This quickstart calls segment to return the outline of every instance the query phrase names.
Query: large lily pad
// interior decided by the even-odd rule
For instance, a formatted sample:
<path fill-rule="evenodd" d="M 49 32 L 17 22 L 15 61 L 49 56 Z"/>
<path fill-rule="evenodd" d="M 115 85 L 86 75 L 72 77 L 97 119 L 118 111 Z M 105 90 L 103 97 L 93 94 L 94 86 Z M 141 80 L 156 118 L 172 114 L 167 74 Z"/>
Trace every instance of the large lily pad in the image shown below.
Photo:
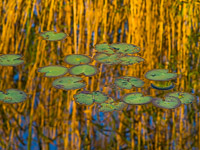
<path fill-rule="evenodd" d="M 68 68 L 64 67 L 65 66 L 52 65 L 51 66 L 47 66 L 39 68 L 38 71 L 38 72 L 45 73 L 45 76 L 48 77 L 56 77 L 61 76 L 67 73 L 68 72 Z"/>
<path fill-rule="evenodd" d="M 131 54 L 138 53 L 140 50 L 140 48 L 132 44 L 122 43 L 113 43 L 115 44 L 111 44 L 110 47 L 116 51 L 116 53 L 127 54 Z"/>
<path fill-rule="evenodd" d="M 155 70 L 151 70 L 146 73 L 145 76 L 147 79 L 155 81 L 168 81 L 176 78 L 177 76 L 177 74 L 173 73 L 168 73 L 168 69 L 153 69 Z"/>
<path fill-rule="evenodd" d="M 43 32 L 40 34 L 45 40 L 52 41 L 57 41 L 65 39 L 67 35 L 65 33 L 61 32 L 57 33 L 53 31 L 45 31 L 47 32 Z"/>
<path fill-rule="evenodd" d="M 124 89 L 130 89 L 134 87 L 138 87 L 138 88 L 143 86 L 144 85 L 144 81 L 143 81 L 140 79 L 135 77 L 127 76 L 123 76 L 125 77 L 121 77 L 114 80 L 116 81 L 114 81 L 116 86 L 121 88 Z"/>
<path fill-rule="evenodd" d="M 172 96 L 178 98 L 181 102 L 183 104 L 189 104 L 194 102 L 195 100 L 195 96 L 192 95 L 192 94 L 185 92 L 171 92 L 173 93 L 169 93 L 165 96 Z"/>
<path fill-rule="evenodd" d="M 143 96 L 143 94 L 141 93 L 136 92 L 132 93 L 129 93 L 123 96 L 125 97 L 122 98 L 125 103 L 133 105 L 140 105 L 150 103 L 152 101 L 152 97 L 150 96 Z"/>
<path fill-rule="evenodd" d="M 24 60 L 21 59 L 22 56 L 21 55 L 13 54 L 4 54 L 6 55 L 1 55 L 0 58 L 0 65 L 5 66 L 16 66 L 21 64 L 24 63 Z"/>
<path fill-rule="evenodd" d="M 154 105 L 157 107 L 162 108 L 169 109 L 173 109 L 179 107 L 181 105 L 181 101 L 177 98 L 172 96 L 165 96 L 165 100 L 164 100 L 161 98 L 153 98 L 152 103 Z"/>
<path fill-rule="evenodd" d="M 112 47 L 111 49 L 110 46 L 107 44 L 97 44 L 96 43 L 95 48 L 98 52 L 109 54 L 114 54 L 115 53 L 113 49 L 112 51 Z"/>
<path fill-rule="evenodd" d="M 154 85 L 156 84 L 151 83 L 151 87 L 158 90 L 170 90 L 174 88 L 176 86 L 172 83 L 171 85 L 162 87 L 158 86 Z"/>
<path fill-rule="evenodd" d="M 65 77 L 59 78 L 53 81 L 53 83 L 52 83 L 55 88 L 66 90 L 80 89 L 85 87 L 86 86 L 85 82 L 81 82 L 82 80 L 83 79 L 79 77 L 75 77 L 67 76 L 69 77 Z"/>
<path fill-rule="evenodd" d="M 0 101 L 2 101 L 6 103 L 19 103 L 25 101 L 27 97 L 26 93 L 20 90 L 14 89 L 10 89 L 6 90 L 6 93 L 5 93 L 1 91 L 0 92 Z"/>
<path fill-rule="evenodd" d="M 144 59 L 138 56 L 125 56 L 120 58 L 119 58 L 121 66 L 122 65 L 131 65 L 136 63 L 140 63 L 140 62 L 144 61 Z"/>
<path fill-rule="evenodd" d="M 91 62 L 91 58 L 85 55 L 77 54 L 70 54 L 72 55 L 67 55 L 64 59 L 65 62 L 71 65 L 72 65 L 87 64 Z"/>
<path fill-rule="evenodd" d="M 94 56 L 94 59 L 99 62 L 107 65 L 114 65 L 119 63 L 121 61 L 119 59 L 120 55 L 118 54 L 109 55 L 105 54 L 101 53 L 103 54 L 98 54 Z"/>
<path fill-rule="evenodd" d="M 96 67 L 91 65 L 79 65 L 75 66 L 72 66 L 74 67 L 70 68 L 69 72 L 71 72 L 69 73 L 73 75 L 77 75 L 84 74 L 86 76 L 92 76 L 98 73 L 98 71 Z"/>

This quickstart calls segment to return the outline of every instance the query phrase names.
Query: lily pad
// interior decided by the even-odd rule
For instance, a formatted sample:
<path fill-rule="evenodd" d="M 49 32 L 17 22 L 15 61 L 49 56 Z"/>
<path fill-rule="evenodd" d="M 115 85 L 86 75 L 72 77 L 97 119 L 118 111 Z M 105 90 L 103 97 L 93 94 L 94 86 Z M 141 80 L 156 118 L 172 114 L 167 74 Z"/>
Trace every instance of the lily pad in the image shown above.
<path fill-rule="evenodd" d="M 98 54 L 94 56 L 94 59 L 99 62 L 107 65 L 112 65 L 117 64 L 121 61 L 119 59 L 120 55 L 118 54 L 109 55 L 105 54 L 101 53 L 103 54 Z"/>
<path fill-rule="evenodd" d="M 68 72 L 68 68 L 64 67 L 65 66 L 52 65 L 51 66 L 47 66 L 39 68 L 38 71 L 38 72 L 45 73 L 45 77 L 56 77 L 61 76 L 67 73 Z"/>
<path fill-rule="evenodd" d="M 27 97 L 26 93 L 20 90 L 14 89 L 10 89 L 6 90 L 6 93 L 5 93 L 1 91 L 0 92 L 0 101 L 2 101 L 6 103 L 19 103 L 25 101 Z"/>
<path fill-rule="evenodd" d="M 178 98 L 181 102 L 183 104 L 189 104 L 194 102 L 195 100 L 195 96 L 192 95 L 192 94 L 185 92 L 171 92 L 173 93 L 169 93 L 165 96 L 172 96 Z"/>
<path fill-rule="evenodd" d="M 127 76 L 123 76 L 125 77 L 121 77 L 114 80 L 116 81 L 114 81 L 116 86 L 121 88 L 124 89 L 132 89 L 133 87 L 133 86 L 138 88 L 143 86 L 144 85 L 144 81 L 143 81 L 140 79 L 135 77 Z"/>
<path fill-rule="evenodd" d="M 169 109 L 173 109 L 179 107 L 181 105 L 181 101 L 177 98 L 172 96 L 165 96 L 165 100 L 164 100 L 161 98 L 153 98 L 152 103 L 154 105 L 157 107 L 162 108 Z"/>
<path fill-rule="evenodd" d="M 151 82 L 151 87 L 158 90 L 170 90 L 174 88 L 176 86 L 172 83 L 171 85 L 165 87 L 161 87 L 157 86 L 152 83 Z"/>
<path fill-rule="evenodd" d="M 83 91 L 79 93 L 74 95 L 74 98 L 77 103 L 86 105 L 90 105 L 94 103 L 94 102 L 99 103 L 101 103 L 107 100 L 108 98 L 105 94 L 98 91 L 93 92 L 91 93 L 87 91 Z"/>
<path fill-rule="evenodd" d="M 173 73 L 168 73 L 168 69 L 153 69 L 155 70 L 151 70 L 146 73 L 145 76 L 147 79 L 155 81 L 168 81 L 176 78 L 177 76 L 177 74 Z"/>
<path fill-rule="evenodd" d="M 4 54 L 6 55 L 1 55 L 0 58 L 0 65 L 5 66 L 16 66 L 21 64 L 24 63 L 24 60 L 21 59 L 22 56 L 21 55 L 13 54 Z"/>
<path fill-rule="evenodd" d="M 123 96 L 125 97 L 122 98 L 125 103 L 132 105 L 140 105 L 150 103 L 152 101 L 152 97 L 150 96 L 143 96 L 143 94 L 141 93 L 135 92 L 133 93 L 129 93 Z"/>
<path fill-rule="evenodd" d="M 97 44 L 96 43 L 95 48 L 98 52 L 109 54 L 114 54 L 115 52 L 111 49 L 113 48 L 109 48 L 111 47 L 107 44 Z"/>
<path fill-rule="evenodd" d="M 98 73 L 98 71 L 96 67 L 91 65 L 76 65 L 78 66 L 74 66 L 70 68 L 70 71 L 69 69 L 70 74 L 74 75 L 78 75 L 83 74 L 86 76 L 92 76 Z"/>
<path fill-rule="evenodd" d="M 136 63 L 140 63 L 140 62 L 144 61 L 144 59 L 138 56 L 125 56 L 120 58 L 119 58 L 121 66 L 122 65 L 131 65 Z"/>
<path fill-rule="evenodd" d="M 52 83 L 55 88 L 66 90 L 80 89 L 85 87 L 86 86 L 85 82 L 81 82 L 82 80 L 83 79 L 79 77 L 75 77 L 67 76 L 69 77 L 65 77 L 59 78 L 53 81 L 53 83 Z"/>
<path fill-rule="evenodd" d="M 113 43 L 115 44 L 111 44 L 110 47 L 114 49 L 116 52 L 116 53 L 127 54 L 131 54 L 138 53 L 140 50 L 140 48 L 132 44 L 122 43 Z"/>
<path fill-rule="evenodd" d="M 67 35 L 65 33 L 61 32 L 57 33 L 53 31 L 45 31 L 47 32 L 43 32 L 40 34 L 45 40 L 52 41 L 57 41 L 65 39 Z"/>
<path fill-rule="evenodd" d="M 65 62 L 71 65 L 72 65 L 87 64 L 91 62 L 91 58 L 85 55 L 77 54 L 70 54 L 72 55 L 67 55 L 64 59 Z"/>

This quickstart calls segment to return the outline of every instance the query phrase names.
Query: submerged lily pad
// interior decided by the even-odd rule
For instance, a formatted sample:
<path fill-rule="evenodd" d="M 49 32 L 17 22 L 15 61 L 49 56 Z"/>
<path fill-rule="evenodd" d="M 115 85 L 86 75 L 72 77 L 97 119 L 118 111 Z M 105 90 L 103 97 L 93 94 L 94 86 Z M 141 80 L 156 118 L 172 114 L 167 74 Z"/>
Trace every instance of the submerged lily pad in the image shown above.
<path fill-rule="evenodd" d="M 65 66 L 52 65 L 51 66 L 47 66 L 39 68 L 38 71 L 38 72 L 45 73 L 45 77 L 56 77 L 61 76 L 67 73 L 68 72 L 68 68 L 64 67 Z"/>
<path fill-rule="evenodd" d="M 55 41 L 64 40 L 62 39 L 66 38 L 67 35 L 65 33 L 61 32 L 57 33 L 53 31 L 45 31 L 47 32 L 42 32 L 40 35 L 46 40 L 51 41 Z"/>
<path fill-rule="evenodd" d="M 105 94 L 98 91 L 93 92 L 91 93 L 87 91 L 83 91 L 79 93 L 74 95 L 74 98 L 77 103 L 86 105 L 90 105 L 94 103 L 94 102 L 99 103 L 101 103 L 107 100 L 108 98 Z"/>
<path fill-rule="evenodd" d="M 173 73 L 168 73 L 168 69 L 153 69 L 155 70 L 151 70 L 146 73 L 145 76 L 147 79 L 155 81 L 168 81 L 173 79 L 177 77 L 177 74 Z"/>
<path fill-rule="evenodd" d="M 114 81 L 116 86 L 117 86 L 123 89 L 130 89 L 134 87 L 132 86 L 137 87 L 138 87 L 138 88 L 143 86 L 144 85 L 144 81 L 143 81 L 140 79 L 135 77 L 127 76 L 123 76 L 125 77 L 121 77 L 114 80 L 116 81 Z"/>
<path fill-rule="evenodd" d="M 114 49 L 116 52 L 116 53 L 127 54 L 131 54 L 138 53 L 140 50 L 140 48 L 132 44 L 122 43 L 113 43 L 115 44 L 111 44 L 110 47 Z"/>
<path fill-rule="evenodd" d="M 181 105 L 181 101 L 177 98 L 172 96 L 165 96 L 165 100 L 164 100 L 161 98 L 153 98 L 152 103 L 154 105 L 157 107 L 162 108 L 169 109 L 173 109 L 179 107 Z"/>
<path fill-rule="evenodd" d="M 151 82 L 151 87 L 158 90 L 170 90 L 174 88 L 176 86 L 172 83 L 171 85 L 165 87 L 161 87 L 157 86 L 152 83 Z"/>
<path fill-rule="evenodd" d="M 109 55 L 105 54 L 101 53 L 103 54 L 98 54 L 94 56 L 94 59 L 99 62 L 107 65 L 111 65 L 118 64 L 120 62 L 119 57 L 121 55 L 117 54 Z"/>
<path fill-rule="evenodd" d="M 66 90 L 80 89 L 85 87 L 86 86 L 85 82 L 81 82 L 82 80 L 82 78 L 78 77 L 70 77 L 72 76 L 68 77 L 70 76 L 66 77 L 59 78 L 53 81 L 53 83 L 52 83 L 55 88 Z"/>
<path fill-rule="evenodd" d="M 109 48 L 111 47 L 107 44 L 97 44 L 96 43 L 95 48 L 98 52 L 100 52 L 108 54 L 114 54 L 114 50 L 113 52 L 112 48 Z"/>
<path fill-rule="evenodd" d="M 26 93 L 20 90 L 14 89 L 10 89 L 6 90 L 6 93 L 5 93 L 1 91 L 0 92 L 0 101 L 2 101 L 6 103 L 19 103 L 25 101 L 27 97 Z"/>
<path fill-rule="evenodd" d="M 140 62 L 144 61 L 144 59 L 138 56 L 125 56 L 120 58 L 119 58 L 121 66 L 122 65 L 131 65 L 136 63 L 140 63 Z"/>
<path fill-rule="evenodd" d="M 75 54 L 70 54 L 72 55 L 67 55 L 64 59 L 65 62 L 71 65 L 72 65 L 87 64 L 91 62 L 91 61 L 90 57 L 86 56 L 87 55 Z"/>
<path fill-rule="evenodd" d="M 5 66 L 16 66 L 21 64 L 24 63 L 24 60 L 21 59 L 22 56 L 21 55 L 13 54 L 4 54 L 6 55 L 1 55 L 0 58 L 0 65 Z"/>
<path fill-rule="evenodd" d="M 129 93 L 123 96 L 125 97 L 122 98 L 125 103 L 133 105 L 140 105 L 150 103 L 152 101 L 152 97 L 150 96 L 143 96 L 143 94 L 141 93 L 136 92 L 132 93 Z"/>
<path fill-rule="evenodd" d="M 195 97 L 191 94 L 186 92 L 171 92 L 173 93 L 169 93 L 165 96 L 172 96 L 178 98 L 181 102 L 183 104 L 189 104 L 194 102 L 195 101 Z"/>
<path fill-rule="evenodd" d="M 78 65 L 76 66 L 72 66 L 74 67 L 70 68 L 69 72 L 71 72 L 69 73 L 73 75 L 77 75 L 84 74 L 86 76 L 92 76 L 96 74 L 97 74 L 98 71 L 96 67 L 91 65 Z"/>

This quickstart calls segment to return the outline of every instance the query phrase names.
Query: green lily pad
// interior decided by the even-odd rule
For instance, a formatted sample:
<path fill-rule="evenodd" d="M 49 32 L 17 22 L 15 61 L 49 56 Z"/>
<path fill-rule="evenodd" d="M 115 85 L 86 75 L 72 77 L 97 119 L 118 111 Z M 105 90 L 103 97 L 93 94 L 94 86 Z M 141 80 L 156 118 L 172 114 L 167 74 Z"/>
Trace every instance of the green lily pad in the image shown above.
<path fill-rule="evenodd" d="M 118 54 L 109 55 L 105 54 L 101 53 L 103 54 L 98 54 L 94 56 L 94 59 L 99 62 L 107 65 L 112 65 L 117 64 L 121 61 L 119 59 L 120 55 Z"/>
<path fill-rule="evenodd" d="M 67 35 L 65 33 L 61 32 L 57 33 L 53 31 L 45 31 L 47 32 L 43 32 L 40 34 L 45 40 L 52 41 L 57 41 L 65 39 Z"/>
<path fill-rule="evenodd" d="M 132 89 L 133 87 L 133 86 L 138 88 L 143 86 L 144 85 L 144 81 L 143 81 L 140 79 L 135 77 L 127 76 L 123 76 L 125 77 L 121 77 L 114 80 L 116 81 L 114 81 L 116 86 L 121 88 L 124 89 Z"/>
<path fill-rule="evenodd" d="M 21 55 L 13 54 L 4 54 L 6 55 L 1 55 L 0 58 L 0 65 L 5 66 L 16 66 L 21 64 L 24 63 L 24 60 L 21 59 L 22 56 Z"/>
<path fill-rule="evenodd" d="M 173 93 L 169 93 L 165 96 L 172 96 L 178 98 L 181 102 L 183 104 L 189 104 L 194 102 L 195 100 L 195 96 L 192 95 L 192 94 L 185 92 L 171 92 Z"/>
<path fill-rule="evenodd" d="M 67 76 L 69 77 L 65 77 L 59 78 L 53 81 L 53 83 L 52 83 L 55 88 L 66 90 L 80 89 L 85 87 L 86 86 L 85 82 L 81 82 L 82 80 L 83 79 L 79 77 L 75 77 Z"/>
<path fill-rule="evenodd" d="M 161 87 L 157 86 L 152 83 L 151 82 L 151 87 L 158 90 L 170 90 L 174 88 L 176 86 L 172 83 L 171 85 L 165 87 Z"/>
<path fill-rule="evenodd" d="M 15 89 L 10 89 L 6 90 L 6 93 L 5 93 L 1 91 L 0 92 L 0 101 L 2 101 L 6 103 L 19 103 L 25 101 L 27 97 L 26 93 L 22 91 Z"/>
<path fill-rule="evenodd" d="M 120 58 L 119 58 L 121 66 L 122 65 L 131 65 L 136 63 L 140 63 L 140 62 L 144 61 L 144 59 L 138 56 L 125 56 Z"/>
<path fill-rule="evenodd" d="M 64 67 L 65 66 L 52 65 L 51 66 L 47 66 L 39 68 L 38 71 L 38 72 L 45 73 L 45 77 L 56 77 L 61 76 L 67 73 L 68 72 L 68 68 Z"/>
<path fill-rule="evenodd" d="M 115 44 L 111 44 L 110 47 L 114 49 L 116 52 L 116 53 L 127 54 L 131 54 L 138 53 L 140 50 L 140 48 L 132 44 L 122 43 L 113 43 Z"/>
<path fill-rule="evenodd" d="M 153 98 L 152 103 L 154 105 L 157 107 L 162 108 L 169 109 L 173 109 L 179 107 L 181 105 L 181 101 L 177 98 L 172 96 L 165 96 L 165 100 L 164 100 L 161 98 Z"/>
<path fill-rule="evenodd" d="M 70 74 L 74 75 L 78 75 L 83 74 L 86 76 L 92 76 L 98 73 L 98 71 L 96 67 L 91 65 L 76 65 L 78 66 L 74 66 L 70 68 L 70 71 L 69 69 Z"/>
<path fill-rule="evenodd" d="M 176 78 L 177 76 L 177 74 L 173 73 L 168 73 L 168 69 L 153 69 L 155 70 L 151 70 L 146 73 L 145 76 L 147 79 L 155 81 L 168 81 Z"/>
<path fill-rule="evenodd" d="M 108 98 L 105 94 L 98 91 L 93 92 L 91 93 L 88 91 L 83 91 L 79 93 L 74 95 L 74 98 L 77 103 L 86 105 L 90 105 L 94 103 L 94 102 L 99 103 L 101 103 L 107 100 Z"/>
<path fill-rule="evenodd" d="M 114 50 L 113 52 L 112 48 L 109 48 L 111 47 L 107 44 L 97 44 L 96 43 L 95 48 L 98 52 L 109 54 L 114 54 Z"/>
<path fill-rule="evenodd" d="M 132 105 L 140 105 L 150 103 L 152 101 L 152 97 L 150 96 L 143 96 L 143 94 L 141 93 L 135 92 L 133 93 L 129 93 L 123 96 L 125 97 L 122 98 L 125 103 Z"/>
<path fill-rule="evenodd" d="M 71 65 L 72 65 L 87 64 L 91 62 L 91 58 L 85 55 L 77 54 L 70 54 L 72 55 L 67 55 L 64 59 L 65 62 Z"/>

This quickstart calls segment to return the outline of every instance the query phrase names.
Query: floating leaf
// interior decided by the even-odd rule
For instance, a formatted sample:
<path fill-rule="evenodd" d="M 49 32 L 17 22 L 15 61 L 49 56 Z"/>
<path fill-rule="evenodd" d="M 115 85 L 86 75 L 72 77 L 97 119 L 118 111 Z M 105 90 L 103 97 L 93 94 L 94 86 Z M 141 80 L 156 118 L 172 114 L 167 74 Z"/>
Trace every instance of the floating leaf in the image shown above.
<path fill-rule="evenodd" d="M 157 86 L 152 83 L 151 82 L 151 87 L 158 90 L 170 90 L 174 88 L 176 86 L 172 83 L 171 85 L 163 87 Z"/>
<path fill-rule="evenodd" d="M 121 55 L 117 54 L 115 54 L 108 56 L 110 55 L 104 54 L 98 54 L 94 56 L 94 59 L 99 62 L 107 65 L 111 65 L 118 64 L 120 62 L 119 57 Z"/>
<path fill-rule="evenodd" d="M 91 61 L 90 57 L 86 56 L 87 55 L 75 54 L 70 54 L 72 55 L 67 55 L 64 59 L 65 62 L 71 65 L 72 65 L 87 64 L 91 62 Z"/>
<path fill-rule="evenodd" d="M 150 103 L 152 101 L 152 97 L 150 96 L 143 96 L 142 93 L 135 92 L 133 93 L 129 93 L 125 95 L 124 94 L 123 101 L 126 103 L 132 105 L 140 105 Z"/>
<path fill-rule="evenodd" d="M 45 31 L 47 32 L 42 32 L 40 35 L 46 40 L 51 41 L 55 41 L 64 40 L 62 39 L 66 38 L 67 35 L 65 33 L 61 32 L 57 33 L 53 31 Z"/>
<path fill-rule="evenodd" d="M 74 67 L 70 68 L 69 72 L 71 72 L 69 73 L 73 75 L 77 75 L 84 74 L 86 76 L 92 76 L 96 74 L 97 74 L 98 71 L 96 67 L 91 65 L 78 65 L 76 66 L 72 66 Z"/>
<path fill-rule="evenodd" d="M 122 65 L 131 65 L 136 63 L 140 63 L 140 62 L 144 61 L 144 59 L 138 56 L 125 56 L 120 58 L 119 58 L 121 66 Z"/>
<path fill-rule="evenodd" d="M 13 54 L 4 54 L 6 55 L 1 55 L 0 58 L 0 65 L 5 66 L 16 66 L 21 64 L 24 63 L 24 60 L 20 59 L 22 56 L 21 55 Z"/>
<path fill-rule="evenodd" d="M 0 93 L 0 101 L 2 101 L 6 103 L 19 103 L 25 101 L 27 97 L 26 93 L 22 91 L 15 89 L 9 89 L 5 91 L 7 92 L 5 93 L 4 94 L 1 90 Z"/>
<path fill-rule="evenodd" d="M 116 53 L 127 54 L 131 54 L 138 53 L 140 50 L 140 48 L 132 44 L 122 43 L 113 43 L 115 44 L 111 44 L 110 47 L 114 49 L 116 52 Z"/>
<path fill-rule="evenodd" d="M 114 54 L 114 52 L 110 47 L 108 44 L 97 44 L 96 43 L 95 48 L 98 52 L 109 54 Z"/>
<path fill-rule="evenodd" d="M 65 66 L 52 65 L 51 66 L 47 66 L 39 68 L 38 71 L 38 72 L 45 73 L 45 76 L 48 77 L 56 77 L 61 76 L 67 73 L 68 72 L 68 68 L 64 67 Z"/>
<path fill-rule="evenodd" d="M 59 78 L 53 81 L 53 83 L 52 83 L 55 88 L 66 90 L 80 89 L 85 87 L 87 85 L 83 82 L 81 82 L 82 78 L 78 77 L 73 77 L 69 76 L 71 77 L 65 77 Z"/>

